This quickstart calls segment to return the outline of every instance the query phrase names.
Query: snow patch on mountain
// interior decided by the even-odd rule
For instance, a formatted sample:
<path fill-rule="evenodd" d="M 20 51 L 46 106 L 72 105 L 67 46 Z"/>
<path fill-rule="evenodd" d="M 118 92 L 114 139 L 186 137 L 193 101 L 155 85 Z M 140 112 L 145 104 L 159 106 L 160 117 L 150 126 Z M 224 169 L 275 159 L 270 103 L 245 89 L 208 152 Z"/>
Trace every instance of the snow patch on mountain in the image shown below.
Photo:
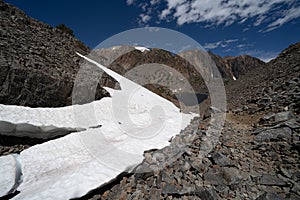
<path fill-rule="evenodd" d="M 22 122 L 28 124 L 34 124 L 38 127 L 54 124 L 58 127 L 76 127 L 87 128 L 83 131 L 71 133 L 63 137 L 33 146 L 21 152 L 20 157 L 22 175 L 22 182 L 18 188 L 19 194 L 12 199 L 49 199 L 64 200 L 83 196 L 91 190 L 108 182 L 123 172 L 129 172 L 143 160 L 143 151 L 151 149 L 159 149 L 169 145 L 168 140 L 184 129 L 197 114 L 184 114 L 172 103 L 90 59 L 79 54 L 83 58 L 91 63 L 96 65 L 120 83 L 121 90 L 114 90 L 110 88 L 106 88 L 112 96 L 84 105 L 79 105 L 61 108 L 38 109 L 4 105 L 0 108 L 7 114 L 1 116 L 1 121 L 12 122 Z M 0 181 L 1 185 L 11 180 L 10 185 L 16 184 L 14 167 L 3 168 L 4 177 Z M 5 163 L 11 163 L 10 157 L 0 157 Z M 11 185 L 8 189 L 2 191 L 2 196 L 10 192 Z"/>
<path fill-rule="evenodd" d="M 141 51 L 142 52 L 149 51 L 151 50 L 145 47 L 137 46 L 135 46 L 135 49 Z"/>

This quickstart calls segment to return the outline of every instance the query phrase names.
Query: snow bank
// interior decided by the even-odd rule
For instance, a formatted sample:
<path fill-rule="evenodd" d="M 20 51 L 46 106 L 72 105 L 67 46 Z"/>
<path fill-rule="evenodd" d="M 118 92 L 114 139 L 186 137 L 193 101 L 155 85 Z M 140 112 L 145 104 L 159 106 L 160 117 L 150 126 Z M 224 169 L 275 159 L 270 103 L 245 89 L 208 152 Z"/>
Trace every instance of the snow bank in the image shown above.
<path fill-rule="evenodd" d="M 14 192 L 19 183 L 21 176 L 21 169 L 18 160 L 19 155 L 16 154 L 13 154 L 9 155 L 0 157 L 0 197 L 1 197 L 12 192 Z"/>
<path fill-rule="evenodd" d="M 83 120 L 79 122 L 73 112 L 74 108 L 78 109 L 83 110 L 91 106 L 87 104 L 83 105 L 77 105 L 58 108 L 32 108 L 20 106 L 10 105 L 4 105 L 0 104 L 0 134 L 3 135 L 15 136 L 19 137 L 26 136 L 34 138 L 41 138 L 46 139 L 55 137 L 59 135 L 65 135 L 71 132 L 81 131 L 86 129 L 90 127 L 98 125 L 96 121 L 92 119 L 88 116 Z"/>
<path fill-rule="evenodd" d="M 142 52 L 146 51 L 150 51 L 151 50 L 145 47 L 135 46 L 135 50 L 136 49 Z"/>
<path fill-rule="evenodd" d="M 95 64 L 120 83 L 121 90 L 107 89 L 113 98 L 104 98 L 86 105 L 62 108 L 55 111 L 48 109 L 48 120 L 43 118 L 43 109 L 37 110 L 26 108 L 27 114 L 31 116 L 26 118 L 28 124 L 44 125 L 55 124 L 61 127 L 86 127 L 84 131 L 72 133 L 63 137 L 34 146 L 23 151 L 20 155 L 20 160 L 23 176 L 23 180 L 18 188 L 19 194 L 12 199 L 23 199 L 21 200 L 49 199 L 64 200 L 83 196 L 91 190 L 108 182 L 124 171 L 129 172 L 143 160 L 143 151 L 151 149 L 162 148 L 170 143 L 166 142 L 172 137 L 180 133 L 181 129 L 185 128 L 196 114 L 184 114 L 170 102 L 88 58 L 81 56 L 91 63 Z M 6 180 L 13 180 L 14 173 L 10 168 L 3 171 Z M 23 121 L 14 114 L 10 115 L 7 111 L 7 117 L 2 116 L 2 120 Z M 21 115 L 24 108 L 16 108 Z M 99 124 L 100 126 L 89 128 L 92 124 Z M 6 161 L 8 158 L 0 157 Z M 0 178 L 0 184 L 4 183 Z"/>

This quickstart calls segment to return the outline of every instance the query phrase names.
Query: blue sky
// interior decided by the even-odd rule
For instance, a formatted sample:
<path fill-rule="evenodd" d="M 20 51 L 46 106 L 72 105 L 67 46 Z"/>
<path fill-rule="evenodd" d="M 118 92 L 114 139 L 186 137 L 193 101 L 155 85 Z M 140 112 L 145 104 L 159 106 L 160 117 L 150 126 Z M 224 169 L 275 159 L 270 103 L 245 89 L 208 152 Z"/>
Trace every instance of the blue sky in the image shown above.
<path fill-rule="evenodd" d="M 178 31 L 189 36 L 198 42 L 207 50 L 209 50 L 221 56 L 247 54 L 266 60 L 276 57 L 282 50 L 291 44 L 300 41 L 300 0 L 150 0 L 146 1 L 136 0 L 123 0 L 105 1 L 93 0 L 85 1 L 55 0 L 49 1 L 25 0 L 4 0 L 23 10 L 28 15 L 53 26 L 63 23 L 70 27 L 74 32 L 77 38 L 90 47 L 93 48 L 103 41 L 112 36 L 119 33 L 130 29 L 150 26 L 167 28 Z"/>

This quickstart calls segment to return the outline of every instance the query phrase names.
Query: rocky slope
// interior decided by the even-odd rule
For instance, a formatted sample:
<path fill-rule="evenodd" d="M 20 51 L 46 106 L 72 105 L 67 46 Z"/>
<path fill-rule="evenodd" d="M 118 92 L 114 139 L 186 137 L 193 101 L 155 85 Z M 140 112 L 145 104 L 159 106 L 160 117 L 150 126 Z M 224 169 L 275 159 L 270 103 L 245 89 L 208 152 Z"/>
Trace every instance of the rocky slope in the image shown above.
<path fill-rule="evenodd" d="M 299 153 L 300 141 L 299 93 L 300 85 L 299 72 L 300 42 L 284 50 L 276 59 L 269 63 L 263 71 L 256 72 L 252 71 L 240 76 L 240 81 L 235 81 L 227 85 L 227 92 L 230 98 L 228 104 L 229 110 L 226 118 L 226 122 L 219 140 L 213 151 L 206 156 L 202 158 L 201 150 L 206 149 L 207 133 L 205 122 L 196 119 L 179 135 L 170 141 L 170 146 L 163 149 L 144 152 L 144 160 L 140 167 L 144 169 L 150 169 L 146 172 L 130 174 L 120 176 L 113 182 L 93 192 L 81 199 L 206 199 L 222 199 L 293 200 L 300 199 Z M 182 149 L 178 155 L 178 148 Z M 252 85 L 246 84 L 248 80 Z"/>
<path fill-rule="evenodd" d="M 89 53 L 90 49 L 75 38 L 60 30 L 38 21 L 27 16 L 20 10 L 0 0 L 0 63 L 1 67 L 0 74 L 0 103 L 5 104 L 24 105 L 34 107 L 42 106 L 43 107 L 48 106 L 52 107 L 63 106 L 70 104 L 74 78 L 79 68 L 80 57 L 76 55 L 76 52 L 83 54 Z"/>
<path fill-rule="evenodd" d="M 227 85 L 227 96 L 229 101 L 232 105 L 239 106 L 242 104 L 254 102 L 258 101 L 260 97 L 264 98 L 260 100 L 261 102 L 266 101 L 269 106 L 271 102 L 276 103 L 282 109 L 284 106 L 297 107 L 299 103 L 297 103 L 294 105 L 289 105 L 289 99 L 297 99 L 298 93 L 297 89 L 292 88 L 289 96 L 283 95 L 286 91 L 289 84 L 294 85 L 293 78 L 299 76 L 300 64 L 299 58 L 300 56 L 300 42 L 292 45 L 286 49 L 275 59 L 265 65 L 266 66 L 258 69 L 260 70 L 252 70 L 234 82 L 232 82 Z M 280 98 L 274 98 L 278 95 L 280 95 Z"/>

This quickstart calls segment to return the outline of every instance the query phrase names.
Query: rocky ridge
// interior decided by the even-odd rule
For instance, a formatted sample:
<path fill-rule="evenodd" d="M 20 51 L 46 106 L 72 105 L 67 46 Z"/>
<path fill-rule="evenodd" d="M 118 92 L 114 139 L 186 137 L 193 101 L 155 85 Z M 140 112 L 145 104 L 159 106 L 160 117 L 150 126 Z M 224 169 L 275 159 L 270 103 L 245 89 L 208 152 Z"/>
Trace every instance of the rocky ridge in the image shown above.
<path fill-rule="evenodd" d="M 56 107 L 70 105 L 72 101 L 71 97 L 74 79 L 79 69 L 80 57 L 75 53 L 88 54 L 91 50 L 78 40 L 70 35 L 50 26 L 29 17 L 22 11 L 0 0 L 0 63 L 1 67 L 0 76 L 0 102 L 3 104 L 24 105 L 34 107 Z M 102 96 L 108 95 L 103 91 Z"/>
<path fill-rule="evenodd" d="M 209 53 L 209 54 L 212 58 L 216 64 L 222 76 L 222 77 L 226 79 L 224 81 L 232 79 L 237 79 L 244 75 L 253 70 L 256 70 L 262 68 L 267 64 L 257 58 L 252 57 L 248 55 L 234 56 L 227 56 L 223 58 L 210 52 Z"/>

